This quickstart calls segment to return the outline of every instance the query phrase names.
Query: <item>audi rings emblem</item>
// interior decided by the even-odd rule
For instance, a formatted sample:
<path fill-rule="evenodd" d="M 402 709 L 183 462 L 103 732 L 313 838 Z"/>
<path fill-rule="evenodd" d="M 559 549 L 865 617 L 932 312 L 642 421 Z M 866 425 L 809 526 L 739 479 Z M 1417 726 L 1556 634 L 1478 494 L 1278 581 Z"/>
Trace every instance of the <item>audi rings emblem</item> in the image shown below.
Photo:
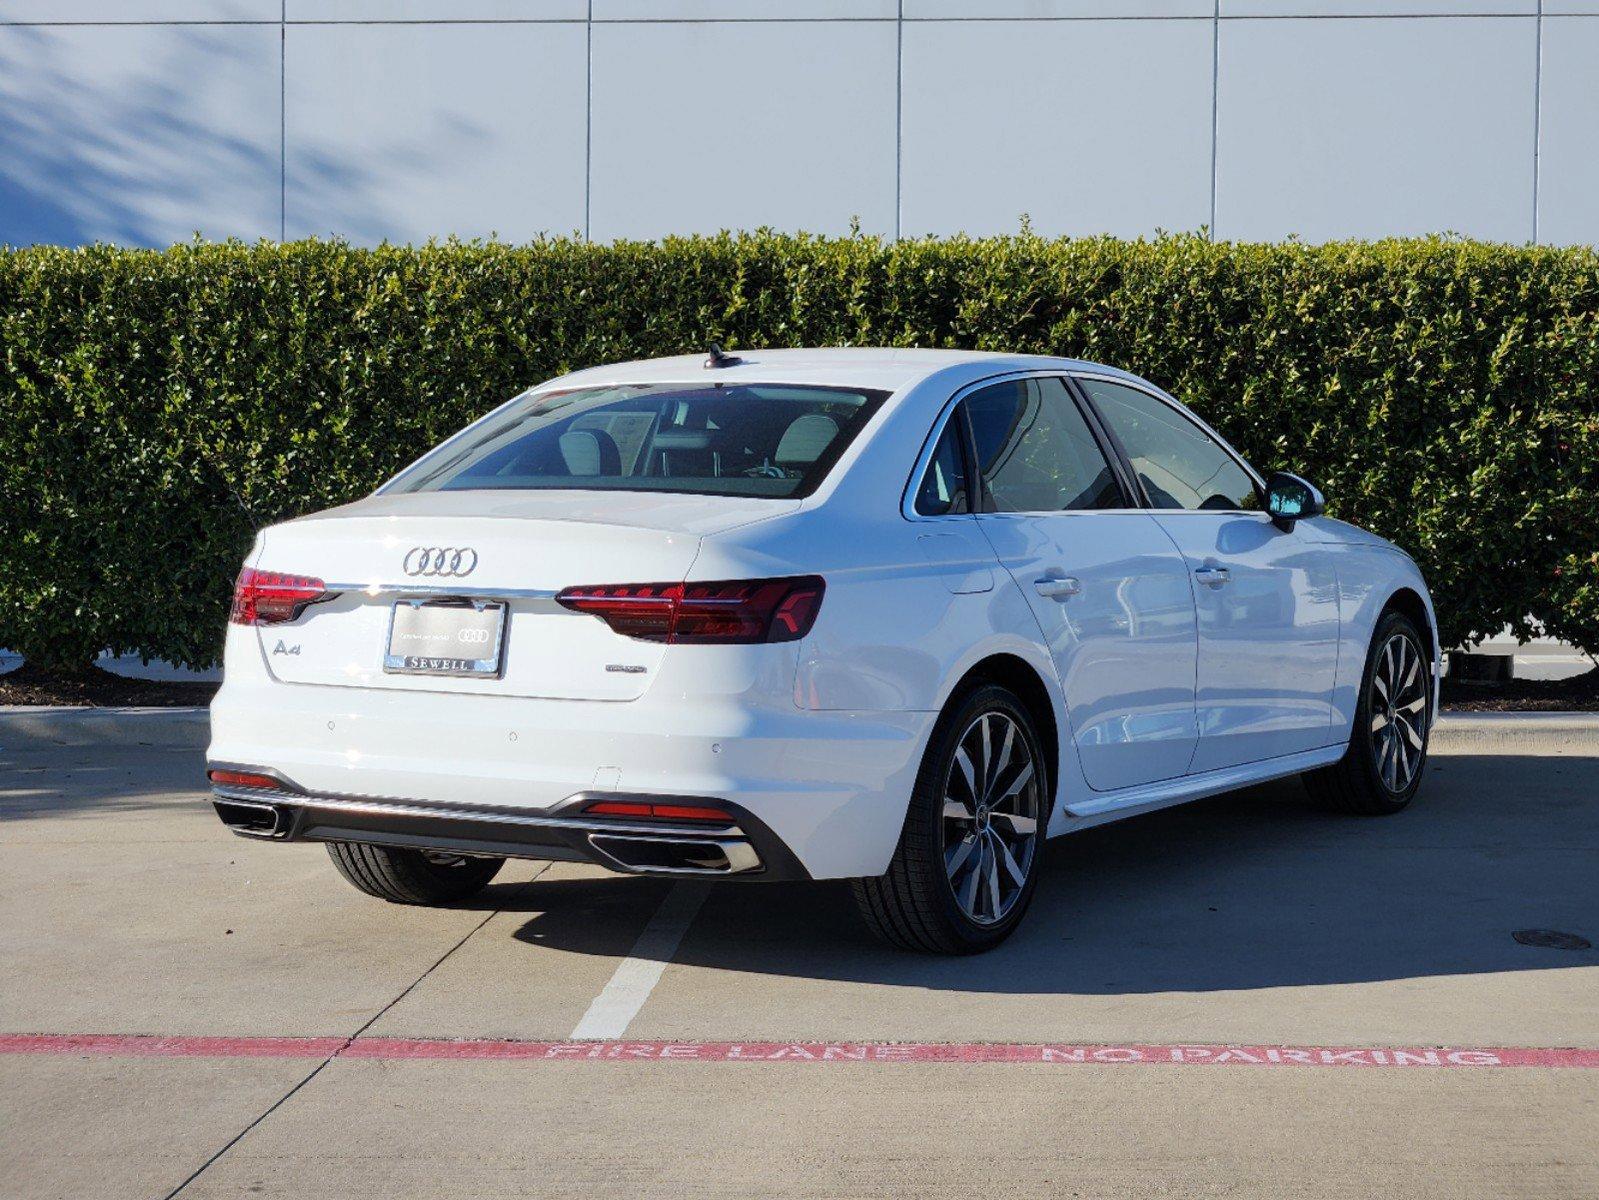
<path fill-rule="evenodd" d="M 415 577 L 463 577 L 473 572 L 478 564 L 478 553 L 471 548 L 417 546 L 410 549 L 403 560 L 403 569 L 406 574 Z"/>

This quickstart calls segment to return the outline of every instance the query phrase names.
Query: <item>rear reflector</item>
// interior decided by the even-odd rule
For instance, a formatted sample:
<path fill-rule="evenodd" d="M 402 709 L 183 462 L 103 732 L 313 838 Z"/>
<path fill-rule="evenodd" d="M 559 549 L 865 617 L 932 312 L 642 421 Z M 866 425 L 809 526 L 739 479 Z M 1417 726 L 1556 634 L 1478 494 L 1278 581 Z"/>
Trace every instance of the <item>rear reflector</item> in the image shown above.
<path fill-rule="evenodd" d="M 601 618 L 616 632 L 635 639 L 673 644 L 746 644 L 796 641 L 807 635 L 816 620 L 825 590 L 824 579 L 815 576 L 755 580 L 579 586 L 565 589 L 555 597 L 562 606 Z"/>
<path fill-rule="evenodd" d="M 245 567 L 238 576 L 230 618 L 231 623 L 246 625 L 267 625 L 294 620 L 308 605 L 330 598 L 321 579 Z"/>
<path fill-rule="evenodd" d="M 207 773 L 209 779 L 212 784 L 220 786 L 235 786 L 271 790 L 284 790 L 282 783 L 277 779 L 263 774 L 222 769 L 211 769 Z"/>
<path fill-rule="evenodd" d="M 707 806 L 625 801 L 601 801 L 587 804 L 583 810 L 584 814 L 642 819 L 711 823 L 725 826 L 733 823 L 731 815 L 720 809 Z"/>

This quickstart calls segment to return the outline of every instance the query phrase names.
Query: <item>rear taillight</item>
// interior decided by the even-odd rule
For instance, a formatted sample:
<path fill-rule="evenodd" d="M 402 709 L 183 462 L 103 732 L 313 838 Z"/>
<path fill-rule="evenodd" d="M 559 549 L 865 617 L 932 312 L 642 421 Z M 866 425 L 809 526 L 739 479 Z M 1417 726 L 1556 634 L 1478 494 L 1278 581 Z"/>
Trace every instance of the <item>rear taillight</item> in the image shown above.
<path fill-rule="evenodd" d="M 329 597 L 321 579 L 245 567 L 238 576 L 229 622 L 245 625 L 267 625 L 293 620 L 309 605 Z"/>
<path fill-rule="evenodd" d="M 804 637 L 814 624 L 825 590 L 824 580 L 817 575 L 759 580 L 583 586 L 564 589 L 555 599 L 569 609 L 600 617 L 616 632 L 636 639 L 677 644 L 741 644 L 794 641 Z"/>

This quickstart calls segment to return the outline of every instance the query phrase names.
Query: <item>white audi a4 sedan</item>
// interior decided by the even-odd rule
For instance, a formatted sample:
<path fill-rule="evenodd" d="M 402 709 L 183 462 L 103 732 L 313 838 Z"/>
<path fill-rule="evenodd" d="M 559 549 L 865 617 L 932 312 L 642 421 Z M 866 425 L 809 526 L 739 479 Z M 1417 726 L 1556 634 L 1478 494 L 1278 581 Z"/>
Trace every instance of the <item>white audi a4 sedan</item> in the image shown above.
<path fill-rule="evenodd" d="M 626 873 L 752 881 L 850 879 L 866 924 L 897 946 L 945 954 L 979 951 L 1002 941 L 1021 921 L 1039 877 L 1043 839 L 1297 772 L 1323 801 L 1356 814 L 1394 813 L 1409 804 L 1421 780 L 1439 673 L 1433 608 L 1417 565 L 1390 542 L 1324 515 L 1322 495 L 1297 475 L 1260 475 L 1203 422 L 1153 384 L 1114 368 L 1068 359 L 930 350 L 750 350 L 739 356 L 712 354 L 590 368 L 538 386 L 490 412 L 361 501 L 265 529 L 238 576 L 207 764 L 217 813 L 236 833 L 258 839 L 325 842 L 336 866 L 362 892 L 403 904 L 457 903 L 489 883 L 507 857 L 589 862 Z"/>

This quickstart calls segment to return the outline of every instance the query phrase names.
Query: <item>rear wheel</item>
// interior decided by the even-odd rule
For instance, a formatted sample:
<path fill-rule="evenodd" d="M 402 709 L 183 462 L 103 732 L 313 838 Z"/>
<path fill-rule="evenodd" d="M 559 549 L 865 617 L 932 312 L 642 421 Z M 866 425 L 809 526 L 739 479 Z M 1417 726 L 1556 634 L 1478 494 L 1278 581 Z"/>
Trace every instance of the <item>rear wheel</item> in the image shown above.
<path fill-rule="evenodd" d="M 1413 622 L 1401 613 L 1390 611 L 1379 620 L 1368 654 L 1351 739 L 1344 757 L 1334 764 L 1306 774 L 1305 783 L 1312 796 L 1327 807 L 1356 814 L 1379 815 L 1394 813 L 1406 807 L 1420 787 L 1431 724 L 1431 676 L 1423 638 Z"/>
<path fill-rule="evenodd" d="M 886 875 L 854 882 L 854 896 L 869 929 L 888 942 L 901 948 L 948 954 L 969 954 L 989 949 L 1009 936 L 1023 916 L 1035 888 L 1048 803 L 1048 771 L 1039 749 L 1040 743 L 1026 709 L 1011 691 L 996 685 L 983 685 L 968 693 L 940 718 L 919 773 L 899 845 Z"/>
<path fill-rule="evenodd" d="M 347 881 L 366 894 L 395 903 L 418 905 L 441 905 L 462 901 L 476 894 L 494 878 L 505 861 L 501 858 L 468 857 L 447 852 L 377 846 L 358 843 L 329 842 L 326 847 L 335 866 Z"/>

